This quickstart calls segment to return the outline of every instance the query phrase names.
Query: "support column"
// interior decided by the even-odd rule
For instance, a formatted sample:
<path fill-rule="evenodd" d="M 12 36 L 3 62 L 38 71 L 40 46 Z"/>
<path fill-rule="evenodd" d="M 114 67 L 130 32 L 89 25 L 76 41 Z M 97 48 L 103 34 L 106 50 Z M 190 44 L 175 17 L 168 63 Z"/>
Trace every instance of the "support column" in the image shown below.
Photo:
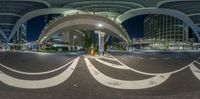
<path fill-rule="evenodd" d="M 187 23 L 183 23 L 183 31 L 184 39 L 187 43 L 189 40 L 189 27 L 185 24 Z"/>
<path fill-rule="evenodd" d="M 104 41 L 105 33 L 100 31 L 98 31 L 99 41 L 99 54 L 100 56 L 104 55 Z"/>
<path fill-rule="evenodd" d="M 19 33 L 20 35 L 20 29 L 18 28 L 16 35 L 17 36 L 16 39 L 17 44 L 20 38 L 19 35 L 20 37 Z"/>

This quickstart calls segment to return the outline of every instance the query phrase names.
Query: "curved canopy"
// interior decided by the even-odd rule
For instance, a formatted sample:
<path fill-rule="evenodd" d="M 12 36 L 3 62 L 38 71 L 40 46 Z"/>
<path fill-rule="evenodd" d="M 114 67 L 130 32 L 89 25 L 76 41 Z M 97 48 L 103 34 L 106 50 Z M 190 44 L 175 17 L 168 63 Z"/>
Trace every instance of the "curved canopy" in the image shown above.
<path fill-rule="evenodd" d="M 73 15 L 64 17 L 56 21 L 51 24 L 44 30 L 40 36 L 39 40 L 37 41 L 40 43 L 44 41 L 51 35 L 57 32 L 62 31 L 79 30 L 77 29 L 84 30 L 86 29 L 91 30 L 98 30 L 103 31 L 123 40 L 126 42 L 130 42 L 129 37 L 125 35 L 125 34 L 121 27 L 117 24 L 111 20 L 110 20 L 105 17 L 95 15 L 83 14 L 81 15 Z M 98 25 L 101 24 L 101 26 Z"/>

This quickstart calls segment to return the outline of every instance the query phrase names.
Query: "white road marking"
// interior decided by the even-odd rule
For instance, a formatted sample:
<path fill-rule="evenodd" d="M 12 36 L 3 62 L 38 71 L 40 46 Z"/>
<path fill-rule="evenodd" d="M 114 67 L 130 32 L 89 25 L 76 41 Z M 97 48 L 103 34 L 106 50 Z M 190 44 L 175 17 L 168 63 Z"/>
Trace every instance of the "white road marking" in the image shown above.
<path fill-rule="evenodd" d="M 196 78 L 200 80 L 200 69 L 198 69 L 193 63 L 190 67 L 190 68 L 192 72 L 196 77 Z M 196 61 L 196 63 L 197 63 L 197 62 Z M 198 62 L 198 64 L 199 64 L 199 63 Z"/>
<path fill-rule="evenodd" d="M 130 81 L 124 80 L 115 79 L 107 76 L 102 73 L 95 68 L 90 61 L 86 58 L 85 57 L 85 61 L 89 70 L 90 74 L 100 83 L 104 85 L 112 88 L 121 89 L 144 89 L 153 87 L 157 86 L 161 84 L 165 81 L 170 77 L 170 74 L 166 74 L 158 75 L 154 77 L 143 80 Z"/>
<path fill-rule="evenodd" d="M 115 68 L 120 69 L 124 69 L 129 70 L 129 68 L 125 67 L 127 66 L 113 64 L 99 59 L 97 57 L 95 60 L 105 65 Z"/>
<path fill-rule="evenodd" d="M 64 65 L 60 67 L 49 71 L 41 72 L 34 72 L 36 73 L 30 72 L 25 72 L 13 69 L 9 67 L 2 64 L 0 64 L 1 67 L 2 65 L 2 67 L 7 69 L 13 72 L 26 75 L 42 75 L 52 73 L 60 70 L 64 68 L 73 62 L 75 60 L 73 60 Z"/>
<path fill-rule="evenodd" d="M 42 56 L 49 55 L 55 55 L 52 53 L 44 52 L 40 52 L 28 51 L 17 51 L 15 52 L 26 53 L 30 53 L 37 54 Z"/>
<path fill-rule="evenodd" d="M 141 59 L 145 59 L 142 57 L 136 57 L 134 58 Z"/>
<path fill-rule="evenodd" d="M 80 57 L 76 58 L 70 66 L 64 71 L 58 75 L 54 77 L 48 79 L 40 80 L 24 80 L 15 78 L 10 76 L 6 74 L 1 71 L 0 72 L 0 81 L 10 86 L 21 88 L 32 89 L 37 89 L 51 87 L 55 86 L 61 83 L 62 83 L 68 79 L 75 69 L 77 65 L 79 58 Z"/>
<path fill-rule="evenodd" d="M 162 59 L 167 60 L 172 59 L 169 57 L 166 57 Z"/>
<path fill-rule="evenodd" d="M 149 58 L 149 60 L 159 60 L 156 58 Z"/>
<path fill-rule="evenodd" d="M 155 76 L 156 75 L 170 74 L 170 75 L 181 71 L 189 67 L 190 65 L 193 64 L 193 62 L 186 66 L 179 69 L 175 70 L 176 71 L 166 72 L 166 73 L 148 73 L 148 72 L 143 72 L 143 71 L 136 70 L 124 64 L 125 64 L 120 61 L 116 58 L 114 56 L 110 55 L 111 56 L 115 59 L 115 61 L 119 62 L 122 66 L 124 66 L 124 68 L 128 69 L 129 68 L 129 70 L 135 71 L 133 72 L 140 73 L 140 74 L 144 74 L 145 75 Z M 111 63 L 110 64 L 107 64 L 108 66 L 115 67 L 113 66 L 114 64 Z M 111 66 L 112 65 L 112 66 Z M 119 68 L 118 68 L 119 69 Z"/>
<path fill-rule="evenodd" d="M 115 61 L 115 59 L 102 56 L 100 57 L 102 58 Z"/>

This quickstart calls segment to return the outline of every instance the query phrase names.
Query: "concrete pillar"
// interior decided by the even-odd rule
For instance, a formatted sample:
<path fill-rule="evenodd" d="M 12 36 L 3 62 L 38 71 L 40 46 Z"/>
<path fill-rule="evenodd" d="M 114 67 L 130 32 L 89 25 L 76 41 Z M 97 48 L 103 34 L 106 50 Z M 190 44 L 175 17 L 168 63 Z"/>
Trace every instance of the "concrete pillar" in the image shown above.
<path fill-rule="evenodd" d="M 104 54 L 104 41 L 105 33 L 100 31 L 98 31 L 99 41 L 99 54 L 100 56 Z"/>
<path fill-rule="evenodd" d="M 20 38 L 20 34 L 19 36 L 20 32 L 19 34 L 20 30 L 19 27 L 16 34 L 17 35 L 16 40 L 16 42 L 18 42 Z"/>
<path fill-rule="evenodd" d="M 61 40 L 62 38 L 62 41 L 66 42 L 70 42 L 70 40 L 69 35 L 70 37 L 69 32 L 63 32 L 62 35 Z"/>
<path fill-rule="evenodd" d="M 186 23 L 183 23 L 183 33 L 184 37 L 183 35 L 184 39 L 182 40 L 185 40 L 187 43 L 189 40 L 189 28 Z"/>

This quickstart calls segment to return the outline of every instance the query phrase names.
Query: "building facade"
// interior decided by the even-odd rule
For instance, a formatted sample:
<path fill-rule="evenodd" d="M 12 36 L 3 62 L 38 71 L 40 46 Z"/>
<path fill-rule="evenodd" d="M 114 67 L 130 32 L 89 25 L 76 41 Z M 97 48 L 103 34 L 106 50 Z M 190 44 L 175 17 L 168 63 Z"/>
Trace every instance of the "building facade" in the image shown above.
<path fill-rule="evenodd" d="M 188 40 L 188 28 L 183 21 L 180 20 L 174 17 L 169 16 L 165 15 L 150 15 L 146 17 L 144 21 L 144 38 L 150 40 L 163 41 L 172 42 L 187 42 Z"/>

